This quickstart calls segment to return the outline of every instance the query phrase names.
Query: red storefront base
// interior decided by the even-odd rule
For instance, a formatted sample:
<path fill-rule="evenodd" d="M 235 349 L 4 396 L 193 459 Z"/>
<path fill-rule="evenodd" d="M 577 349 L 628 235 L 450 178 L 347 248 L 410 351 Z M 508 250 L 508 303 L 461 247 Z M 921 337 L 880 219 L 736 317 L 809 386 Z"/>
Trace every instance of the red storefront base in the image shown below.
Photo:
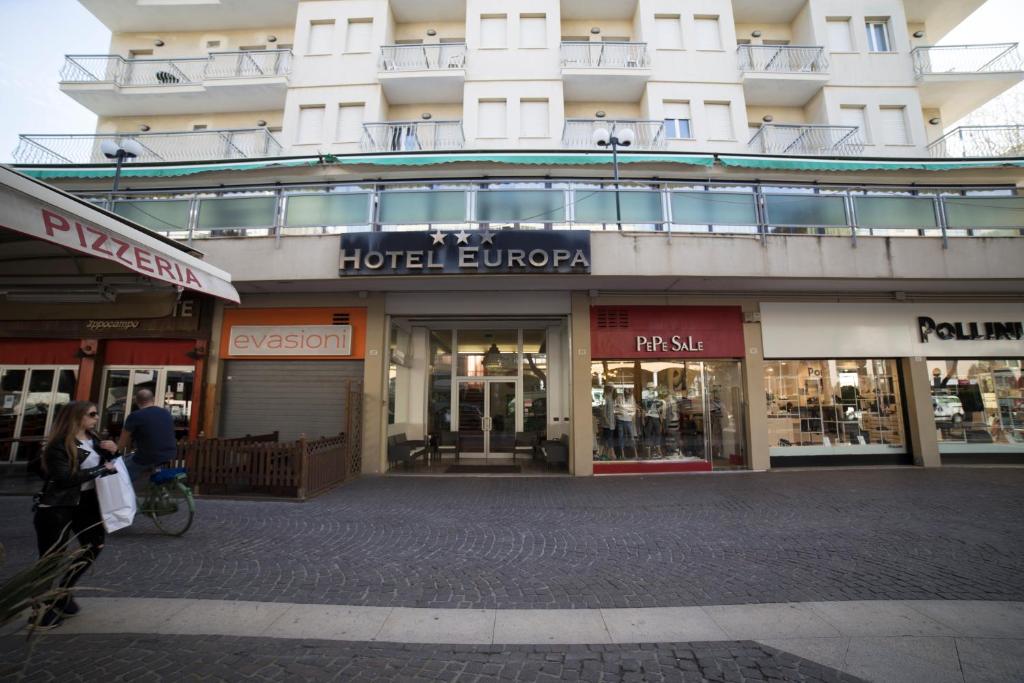
<path fill-rule="evenodd" d="M 712 463 L 704 462 L 640 461 L 600 461 L 593 463 L 594 475 L 615 474 L 640 474 L 686 472 L 712 472 Z"/>

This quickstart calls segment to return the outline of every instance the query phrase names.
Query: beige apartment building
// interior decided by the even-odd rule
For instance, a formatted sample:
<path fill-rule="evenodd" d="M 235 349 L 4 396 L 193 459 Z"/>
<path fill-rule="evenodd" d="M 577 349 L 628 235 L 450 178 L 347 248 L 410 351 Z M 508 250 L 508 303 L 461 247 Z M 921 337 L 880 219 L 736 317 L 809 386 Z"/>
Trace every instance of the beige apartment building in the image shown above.
<path fill-rule="evenodd" d="M 509 472 L 566 471 L 574 475 L 761 469 L 800 466 L 1020 462 L 1024 451 L 1024 125 L 955 127 L 957 120 L 1024 79 L 1024 65 L 1017 44 L 936 45 L 984 0 L 468 0 L 225 0 L 206 2 L 79 0 L 113 32 L 109 55 L 67 55 L 60 90 L 99 115 L 96 135 L 24 134 L 15 153 L 16 168 L 197 251 L 232 277 L 242 302 L 202 301 L 187 334 L 170 322 L 132 326 L 139 314 L 119 312 L 119 290 L 146 283 L 74 281 L 78 297 L 102 286 L 103 302 L 81 326 L 42 325 L 39 310 L 68 303 L 57 289 L 45 293 L 31 317 L 0 306 L 0 461 L 16 463 L 62 397 L 57 376 L 81 378 L 101 401 L 106 427 L 119 429 L 133 389 L 150 384 L 193 434 L 236 436 L 278 431 L 282 440 L 347 432 L 361 442 L 363 473 L 496 467 Z M 107 155 L 120 148 L 131 153 L 121 168 Z M 95 340 L 89 361 L 79 351 Z"/>

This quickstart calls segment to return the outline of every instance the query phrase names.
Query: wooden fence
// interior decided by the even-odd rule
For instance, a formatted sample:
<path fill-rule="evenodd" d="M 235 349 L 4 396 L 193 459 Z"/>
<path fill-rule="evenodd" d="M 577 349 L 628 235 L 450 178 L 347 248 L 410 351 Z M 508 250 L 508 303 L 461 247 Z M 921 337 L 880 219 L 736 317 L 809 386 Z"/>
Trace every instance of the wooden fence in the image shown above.
<path fill-rule="evenodd" d="M 178 466 L 187 467 L 189 480 L 195 491 L 202 494 L 264 495 L 308 499 L 356 476 L 352 463 L 353 450 L 345 434 L 310 440 L 303 438 L 293 442 L 276 442 L 277 432 L 271 434 L 228 439 L 202 439 L 178 442 Z"/>

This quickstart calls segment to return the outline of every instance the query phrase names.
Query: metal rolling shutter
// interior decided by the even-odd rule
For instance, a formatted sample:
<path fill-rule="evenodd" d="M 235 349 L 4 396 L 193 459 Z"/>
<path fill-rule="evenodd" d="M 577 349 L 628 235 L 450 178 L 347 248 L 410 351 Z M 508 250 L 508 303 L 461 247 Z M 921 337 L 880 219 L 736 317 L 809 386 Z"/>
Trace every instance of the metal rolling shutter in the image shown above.
<path fill-rule="evenodd" d="M 238 361 L 225 362 L 219 436 L 227 438 L 278 431 L 281 442 L 294 440 L 304 433 L 308 439 L 337 434 L 345 430 L 346 390 L 349 382 L 362 382 L 364 364 L 360 361 Z"/>

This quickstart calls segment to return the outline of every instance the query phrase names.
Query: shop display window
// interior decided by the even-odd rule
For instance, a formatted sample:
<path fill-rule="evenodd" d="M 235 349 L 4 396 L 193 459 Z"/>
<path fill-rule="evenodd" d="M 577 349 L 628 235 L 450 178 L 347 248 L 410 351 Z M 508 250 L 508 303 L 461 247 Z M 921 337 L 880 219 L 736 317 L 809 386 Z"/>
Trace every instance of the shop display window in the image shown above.
<path fill-rule="evenodd" d="M 932 404 L 940 453 L 977 453 L 1010 452 L 1024 453 L 1024 372 L 1021 359 L 1003 360 L 987 359 L 928 360 L 931 383 Z"/>
<path fill-rule="evenodd" d="M 100 405 L 100 432 L 115 440 L 120 436 L 126 416 L 138 408 L 134 398 L 136 391 L 147 389 L 153 392 L 155 405 L 165 408 L 172 414 L 176 439 L 180 440 L 188 437 L 193 404 L 192 400 L 195 375 L 194 367 L 107 367 L 104 371 Z"/>
<path fill-rule="evenodd" d="M 591 385 L 595 461 L 631 460 L 636 461 L 654 460 L 709 464 L 715 469 L 739 469 L 746 465 L 746 449 L 740 363 L 735 361 L 693 361 L 602 360 L 592 362 Z"/>
<path fill-rule="evenodd" d="M 902 397 L 895 360 L 886 359 L 834 359 L 830 360 L 803 360 L 765 361 L 764 386 L 769 427 L 770 454 L 774 456 L 829 455 L 850 455 L 874 453 L 902 453 L 906 451 L 902 410 Z"/>

